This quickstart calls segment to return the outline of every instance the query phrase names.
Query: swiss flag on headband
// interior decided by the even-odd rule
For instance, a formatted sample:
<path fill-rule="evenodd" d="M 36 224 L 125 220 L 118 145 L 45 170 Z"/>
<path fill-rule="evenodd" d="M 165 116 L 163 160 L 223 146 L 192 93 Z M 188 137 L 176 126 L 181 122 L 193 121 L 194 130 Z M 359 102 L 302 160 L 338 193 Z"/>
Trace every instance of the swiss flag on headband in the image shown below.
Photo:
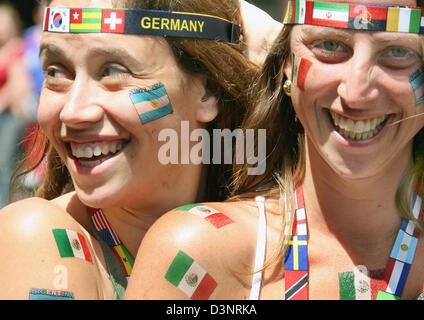
<path fill-rule="evenodd" d="M 125 21 L 125 10 L 103 9 L 102 26 L 102 32 L 113 33 L 124 33 Z"/>

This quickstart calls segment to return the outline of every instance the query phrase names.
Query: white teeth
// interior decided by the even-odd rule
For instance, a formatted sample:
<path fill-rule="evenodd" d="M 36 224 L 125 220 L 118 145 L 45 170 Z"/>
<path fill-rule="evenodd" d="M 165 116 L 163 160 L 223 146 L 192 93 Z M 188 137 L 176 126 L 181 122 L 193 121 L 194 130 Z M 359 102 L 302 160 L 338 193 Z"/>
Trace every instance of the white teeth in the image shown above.
<path fill-rule="evenodd" d="M 102 151 L 100 147 L 101 146 L 97 146 L 95 147 L 93 152 L 94 156 L 100 156 L 102 153 Z"/>
<path fill-rule="evenodd" d="M 87 147 L 83 150 L 85 151 L 85 156 L 83 157 L 88 158 L 92 158 L 93 156 L 93 149 L 91 147 Z"/>
<path fill-rule="evenodd" d="M 107 155 L 111 153 L 113 154 L 119 151 L 123 148 L 122 143 L 118 143 L 114 142 L 108 143 L 105 142 L 101 143 L 83 144 L 71 143 L 72 155 L 77 158 L 86 158 L 91 159 L 91 158 L 103 155 Z M 90 163 L 94 163 L 97 161 L 90 161 Z"/>
<path fill-rule="evenodd" d="M 336 113 L 330 112 L 330 114 L 333 121 L 335 127 L 340 134 L 345 137 L 352 140 L 361 140 L 370 139 L 379 132 L 388 117 L 387 115 L 381 117 L 368 120 L 361 120 L 355 121 L 351 119 L 346 118 Z"/>
<path fill-rule="evenodd" d="M 109 146 L 108 145 L 104 145 L 102 149 L 102 154 L 106 155 L 107 154 L 109 153 Z"/>

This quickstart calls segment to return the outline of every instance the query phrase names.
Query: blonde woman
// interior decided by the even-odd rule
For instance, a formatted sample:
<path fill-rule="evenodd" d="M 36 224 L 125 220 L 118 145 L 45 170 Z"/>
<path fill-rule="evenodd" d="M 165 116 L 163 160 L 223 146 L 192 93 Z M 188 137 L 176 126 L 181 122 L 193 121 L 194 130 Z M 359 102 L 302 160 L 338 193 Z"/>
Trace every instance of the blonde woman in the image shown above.
<path fill-rule="evenodd" d="M 255 99 L 242 127 L 246 129 L 266 129 L 268 158 L 265 174 L 259 177 L 248 176 L 248 165 L 235 167 L 234 198 L 228 202 L 185 206 L 165 215 L 154 224 L 141 244 L 127 297 L 146 299 L 236 299 L 416 299 L 424 289 L 424 261 L 422 212 L 424 148 L 423 83 L 423 50 L 420 24 L 423 2 L 404 0 L 363 0 L 351 1 L 290 1 L 284 27 L 265 62 L 261 77 L 254 92 Z M 227 223 L 218 228 L 211 222 L 211 213 L 225 215 Z"/>

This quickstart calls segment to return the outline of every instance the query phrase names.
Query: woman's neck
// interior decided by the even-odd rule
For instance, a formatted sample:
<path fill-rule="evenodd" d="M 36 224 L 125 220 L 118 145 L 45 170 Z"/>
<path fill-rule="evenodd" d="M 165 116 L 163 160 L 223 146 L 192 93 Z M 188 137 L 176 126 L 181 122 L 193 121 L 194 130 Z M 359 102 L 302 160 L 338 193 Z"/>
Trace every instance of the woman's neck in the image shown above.
<path fill-rule="evenodd" d="M 361 179 L 347 178 L 335 173 L 316 152 L 313 148 L 306 147 L 306 160 L 305 177 L 303 185 L 305 198 L 306 208 L 308 215 L 308 223 L 316 230 L 324 234 L 332 234 L 345 246 L 358 251 L 366 250 L 371 251 L 377 251 L 388 242 L 392 243 L 400 224 L 400 218 L 395 199 L 396 193 L 409 162 L 408 153 L 391 162 L 391 166 L 385 170 L 381 170 L 372 177 Z"/>

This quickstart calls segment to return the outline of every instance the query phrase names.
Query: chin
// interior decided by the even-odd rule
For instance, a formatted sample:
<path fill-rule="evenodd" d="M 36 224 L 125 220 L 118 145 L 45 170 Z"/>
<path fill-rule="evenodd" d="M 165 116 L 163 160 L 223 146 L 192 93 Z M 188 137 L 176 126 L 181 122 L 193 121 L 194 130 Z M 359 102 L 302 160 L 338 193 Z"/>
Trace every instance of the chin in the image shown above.
<path fill-rule="evenodd" d="M 89 207 L 96 208 L 100 208 L 121 207 L 125 206 L 125 200 L 129 201 L 127 200 L 131 197 L 126 196 L 122 189 L 118 190 L 114 190 L 108 189 L 103 186 L 103 187 L 92 189 L 94 190 L 87 190 L 76 188 L 76 193 L 81 202 L 85 205 Z"/>

